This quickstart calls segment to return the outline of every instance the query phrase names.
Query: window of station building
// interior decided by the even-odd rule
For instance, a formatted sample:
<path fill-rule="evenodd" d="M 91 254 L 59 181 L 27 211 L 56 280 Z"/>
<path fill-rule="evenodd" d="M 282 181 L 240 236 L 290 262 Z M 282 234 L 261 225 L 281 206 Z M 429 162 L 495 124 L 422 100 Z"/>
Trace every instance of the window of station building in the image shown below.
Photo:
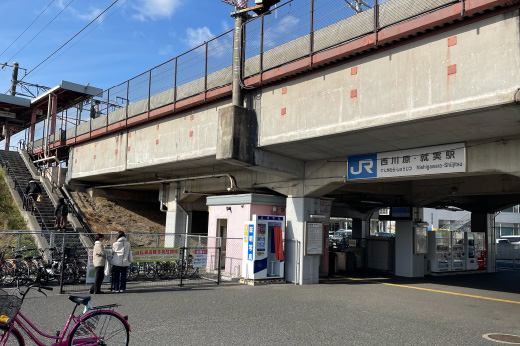
<path fill-rule="evenodd" d="M 502 210 L 502 212 L 513 213 L 520 213 L 520 205 L 515 205 L 515 206 Z"/>
<path fill-rule="evenodd" d="M 520 233 L 519 226 L 518 224 L 502 223 L 498 223 L 495 225 L 496 231 L 496 235 L 499 237 L 511 235 L 519 235 Z"/>
<path fill-rule="evenodd" d="M 394 237 L 395 235 L 395 227 L 396 221 L 384 220 L 386 221 L 375 219 L 371 219 L 370 222 L 370 236 Z"/>

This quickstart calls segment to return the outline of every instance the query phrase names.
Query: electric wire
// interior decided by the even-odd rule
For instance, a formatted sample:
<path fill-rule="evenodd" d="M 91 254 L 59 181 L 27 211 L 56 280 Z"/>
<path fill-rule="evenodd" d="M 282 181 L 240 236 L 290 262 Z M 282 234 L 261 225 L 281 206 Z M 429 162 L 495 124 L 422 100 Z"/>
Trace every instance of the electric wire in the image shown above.
<path fill-rule="evenodd" d="M 34 71 L 40 66 L 53 56 L 70 42 L 79 35 L 93 23 L 101 16 L 106 12 L 114 5 L 120 0 L 116 0 L 104 10 L 100 13 L 90 22 L 74 35 L 67 41 L 41 62 L 37 65 L 25 75 L 22 79 L 26 77 Z M 75 0 L 71 0 L 71 2 L 73 1 Z"/>
<path fill-rule="evenodd" d="M 17 52 L 9 59 L 8 58 L 8 62 L 12 60 L 15 57 L 37 37 L 51 24 L 52 24 L 61 13 L 63 13 L 63 11 L 75 0 L 71 0 L 52 20 L 44 27 L 34 36 L 33 36 L 29 42 L 28 42 Z"/>
<path fill-rule="evenodd" d="M 56 56 L 51 60 L 41 67 L 40 71 L 49 65 L 69 50 L 82 40 L 94 30 L 97 28 L 107 20 L 115 13 L 125 5 L 129 0 L 125 0 L 124 3 L 108 15 L 105 18 L 98 22 L 99 23 L 95 26 L 89 31 L 75 42 L 73 44 L 69 45 L 69 47 Z"/>
<path fill-rule="evenodd" d="M 33 25 L 36 21 L 52 4 L 56 0 L 52 0 L 45 8 L 31 23 L 13 42 L 1 53 L 0 54 L 1 57 L 17 40 Z"/>

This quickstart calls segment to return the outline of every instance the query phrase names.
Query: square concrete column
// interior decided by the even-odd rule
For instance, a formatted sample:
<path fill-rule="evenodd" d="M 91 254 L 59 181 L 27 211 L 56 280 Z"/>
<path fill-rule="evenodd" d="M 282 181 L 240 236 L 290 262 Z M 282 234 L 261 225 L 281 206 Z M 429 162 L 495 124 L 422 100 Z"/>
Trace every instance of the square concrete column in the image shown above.
<path fill-rule="evenodd" d="M 414 252 L 414 248 L 413 221 L 396 221 L 395 242 L 395 275 L 405 277 L 424 277 L 425 271 L 425 254 L 415 255 Z"/>
<path fill-rule="evenodd" d="M 494 214 L 479 213 L 471 212 L 471 232 L 484 232 L 486 241 L 486 251 L 487 267 L 486 272 L 495 272 L 496 248 L 496 238 L 494 226 Z"/>
<path fill-rule="evenodd" d="M 165 247 L 183 247 L 188 246 L 187 235 L 191 233 L 191 221 L 192 215 L 191 210 L 187 210 L 177 201 L 176 196 L 178 192 L 176 184 L 170 184 L 170 187 L 167 191 L 167 206 L 168 210 L 166 214 L 165 241 Z"/>
<path fill-rule="evenodd" d="M 304 256 L 304 251 L 303 247 L 304 241 L 304 229 L 305 221 L 310 222 L 320 222 L 325 220 L 315 220 L 311 219 L 310 215 L 315 214 L 319 214 L 319 200 L 311 198 L 298 198 L 288 197 L 286 205 L 286 220 L 287 224 L 285 238 L 286 240 L 285 275 L 287 282 L 295 282 L 299 284 L 315 284 L 319 283 L 319 275 L 320 255 L 312 255 Z"/>

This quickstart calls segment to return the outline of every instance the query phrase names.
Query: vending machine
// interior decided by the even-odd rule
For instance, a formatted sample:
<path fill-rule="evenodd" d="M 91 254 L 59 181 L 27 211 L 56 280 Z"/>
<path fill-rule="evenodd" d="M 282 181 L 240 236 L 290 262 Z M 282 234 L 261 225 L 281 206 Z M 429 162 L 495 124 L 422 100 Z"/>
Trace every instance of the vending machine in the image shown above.
<path fill-rule="evenodd" d="M 464 271 L 466 266 L 466 262 L 465 239 L 465 232 L 448 232 L 451 233 L 452 255 L 452 271 Z"/>
<path fill-rule="evenodd" d="M 483 270 L 487 269 L 487 265 L 486 244 L 486 240 L 485 233 L 483 232 L 474 232 L 474 237 L 475 255 L 477 259 L 478 270 Z"/>
<path fill-rule="evenodd" d="M 266 279 L 284 278 L 284 250 L 285 220 L 285 216 L 267 215 L 253 215 L 252 221 L 245 222 L 244 227 L 244 239 L 242 275 L 245 279 L 255 280 Z"/>
<path fill-rule="evenodd" d="M 446 272 L 452 270 L 452 260 L 451 253 L 452 249 L 451 244 L 451 232 L 447 231 L 428 231 L 428 258 L 431 264 L 431 272 Z"/>
<path fill-rule="evenodd" d="M 466 262 L 466 270 L 477 270 L 478 268 L 477 258 L 476 254 L 475 245 L 475 233 L 469 232 L 465 232 L 465 244 L 467 249 Z"/>

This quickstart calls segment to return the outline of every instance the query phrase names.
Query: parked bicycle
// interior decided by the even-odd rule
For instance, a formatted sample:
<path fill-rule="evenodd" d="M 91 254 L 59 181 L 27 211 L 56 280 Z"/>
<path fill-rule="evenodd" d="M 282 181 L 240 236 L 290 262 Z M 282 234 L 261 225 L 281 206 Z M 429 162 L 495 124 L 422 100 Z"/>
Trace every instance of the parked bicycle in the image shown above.
<path fill-rule="evenodd" d="M 25 291 L 18 289 L 12 296 L 0 289 L 0 345 L 25 345 L 24 336 L 28 336 L 35 344 L 42 346 L 46 344 L 38 340 L 37 336 L 50 339 L 52 344 L 67 345 L 129 345 L 130 327 L 127 316 L 123 316 L 114 310 L 119 304 L 111 304 L 92 308 L 91 297 L 69 296 L 69 300 L 75 303 L 74 309 L 63 327 L 62 331 L 53 335 L 40 331 L 20 310 L 26 296 L 31 289 L 35 288 L 40 293 L 47 296 L 42 290 L 50 290 L 54 288 L 34 284 L 27 287 Z M 86 312 L 75 315 L 77 308 L 81 305 L 86 306 Z"/>

